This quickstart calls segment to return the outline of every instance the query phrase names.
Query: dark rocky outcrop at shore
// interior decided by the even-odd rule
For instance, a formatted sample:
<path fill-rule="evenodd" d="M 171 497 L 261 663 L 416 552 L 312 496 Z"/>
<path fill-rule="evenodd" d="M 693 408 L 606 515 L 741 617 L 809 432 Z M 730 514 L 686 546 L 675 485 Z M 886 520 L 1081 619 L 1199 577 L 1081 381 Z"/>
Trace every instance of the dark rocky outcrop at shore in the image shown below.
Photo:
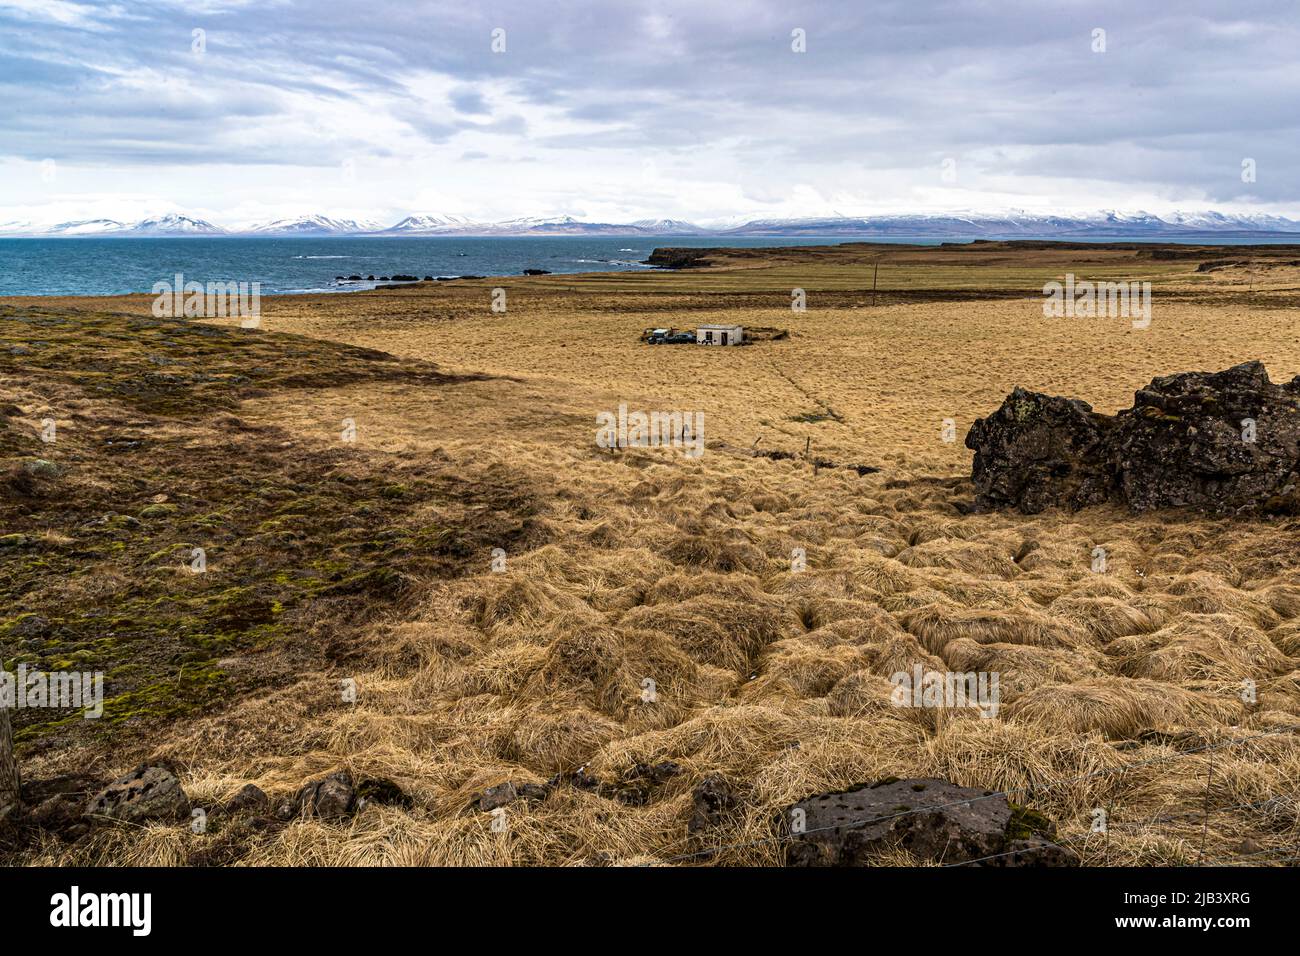
<path fill-rule="evenodd" d="M 709 265 L 712 261 L 707 257 L 711 253 L 715 253 L 719 250 L 692 248 L 668 248 L 655 248 L 646 261 L 646 264 L 669 269 L 676 269 L 697 268 Z"/>
<path fill-rule="evenodd" d="M 995 413 L 974 423 L 964 444 L 976 452 L 972 471 L 977 509 L 1015 508 L 1030 515 L 1054 507 L 1074 509 L 1115 500 L 1137 511 L 1183 506 L 1214 513 L 1251 512 L 1296 513 L 1300 502 L 1296 493 L 1297 469 L 1300 465 L 1300 377 L 1280 386 L 1271 382 L 1263 365 L 1255 360 L 1217 373 L 1191 372 L 1159 377 L 1135 394 L 1133 406 L 1113 416 L 1095 413 L 1087 403 L 1016 388 Z"/>

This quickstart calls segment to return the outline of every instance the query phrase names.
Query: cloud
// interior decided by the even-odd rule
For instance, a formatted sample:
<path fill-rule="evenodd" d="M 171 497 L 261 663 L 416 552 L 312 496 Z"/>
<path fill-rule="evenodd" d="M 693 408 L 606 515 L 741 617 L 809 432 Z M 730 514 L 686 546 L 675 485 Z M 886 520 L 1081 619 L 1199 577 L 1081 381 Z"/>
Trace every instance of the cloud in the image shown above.
<path fill-rule="evenodd" d="M 104 29 L 103 21 L 123 18 L 126 14 L 122 6 L 115 4 L 97 6 L 72 2 L 68 0 L 0 0 L 0 14 L 7 14 L 16 19 L 34 21 L 64 27 L 93 30 Z"/>
<path fill-rule="evenodd" d="M 490 112 L 487 102 L 482 92 L 471 88 L 463 88 L 451 92 L 450 99 L 453 107 L 457 112 L 471 114 L 482 114 Z"/>
<path fill-rule="evenodd" d="M 1300 22 L 1291 0 L 1185 0 L 1176 5 L 1139 5 L 1123 0 L 1072 3 L 882 0 L 869 8 L 823 0 L 792 6 L 779 0 L 735 0 L 727 5 L 665 0 L 651 10 L 620 4 L 498 2 L 491 7 L 370 0 L 362 17 L 350 0 L 297 3 L 162 2 L 129 7 L 58 0 L 0 0 L 0 208 L 30 205 L 42 192 L 33 165 L 54 157 L 66 182 L 93 184 L 98 205 L 108 183 L 128 197 L 152 194 L 179 208 L 270 207 L 291 185 L 310 205 L 402 210 L 401 195 L 455 196 L 461 212 L 476 216 L 523 214 L 534 207 L 680 217 L 888 211 L 1025 206 L 1056 208 L 1221 205 L 1300 215 L 1300 181 L 1288 168 L 1300 148 L 1300 72 L 1292 67 Z M 1256 159 L 1258 180 L 1241 182 L 1242 159 Z M 945 158 L 956 163 L 956 182 L 938 177 Z M 791 48 L 796 27 L 806 35 L 806 53 Z M 505 52 L 493 52 L 493 30 L 504 30 Z M 335 174 L 345 162 L 358 171 L 354 180 Z M 1105 52 L 1094 49 L 1098 29 L 1105 31 Z"/>

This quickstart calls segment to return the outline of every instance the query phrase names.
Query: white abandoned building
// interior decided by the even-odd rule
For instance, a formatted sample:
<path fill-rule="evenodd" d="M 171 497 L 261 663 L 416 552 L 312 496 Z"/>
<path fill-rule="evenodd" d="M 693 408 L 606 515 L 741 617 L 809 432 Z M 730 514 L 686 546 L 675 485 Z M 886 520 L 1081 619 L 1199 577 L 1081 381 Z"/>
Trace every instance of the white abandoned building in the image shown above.
<path fill-rule="evenodd" d="M 744 339 L 744 331 L 742 326 L 728 325 L 708 324 L 699 326 L 696 330 L 696 344 L 713 345 L 740 345 Z"/>

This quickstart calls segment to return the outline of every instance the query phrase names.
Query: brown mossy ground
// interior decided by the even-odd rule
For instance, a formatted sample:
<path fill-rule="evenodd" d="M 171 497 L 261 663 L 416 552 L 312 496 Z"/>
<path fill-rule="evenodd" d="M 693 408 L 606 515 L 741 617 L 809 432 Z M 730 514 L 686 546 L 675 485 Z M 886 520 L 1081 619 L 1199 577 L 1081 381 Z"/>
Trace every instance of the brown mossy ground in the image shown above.
<path fill-rule="evenodd" d="M 304 671 L 366 656 L 360 625 L 402 604 L 412 581 L 453 575 L 530 535 L 535 504 L 519 477 L 438 456 L 392 461 L 342 441 L 309 441 L 273 427 L 249 424 L 230 412 L 246 396 L 379 382 L 452 389 L 467 378 L 445 375 L 427 363 L 400 361 L 382 352 L 255 330 L 207 326 L 180 320 L 0 307 L 0 375 L 7 407 L 0 409 L 0 652 L 4 667 L 105 673 L 104 718 L 86 721 L 79 713 L 34 709 L 15 712 L 16 736 L 23 755 L 96 737 L 118 749 L 171 719 L 210 712 L 224 701 Z M 40 407 L 53 409 L 54 442 L 40 440 Z M 205 552 L 206 571 L 197 571 L 195 548 Z"/>

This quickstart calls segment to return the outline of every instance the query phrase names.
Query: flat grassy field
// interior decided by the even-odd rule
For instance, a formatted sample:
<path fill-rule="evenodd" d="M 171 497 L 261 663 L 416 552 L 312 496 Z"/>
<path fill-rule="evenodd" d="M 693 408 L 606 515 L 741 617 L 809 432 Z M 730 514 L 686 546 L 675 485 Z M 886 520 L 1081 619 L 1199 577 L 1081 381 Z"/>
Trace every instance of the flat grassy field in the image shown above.
<path fill-rule="evenodd" d="M 3 453 L 0 652 L 5 662 L 108 671 L 106 720 L 17 718 L 25 778 L 81 773 L 107 778 L 147 758 L 173 764 L 196 805 L 220 802 L 250 781 L 277 797 L 337 767 L 399 784 L 412 806 L 369 806 L 352 821 L 104 830 L 70 845 L 53 840 L 9 851 L 15 861 L 45 863 L 493 864 L 780 863 L 779 812 L 807 795 L 888 777 L 937 776 L 979 788 L 1019 790 L 1017 801 L 1051 818 L 1088 864 L 1178 864 L 1225 858 L 1284 864 L 1300 828 L 1300 521 L 1238 520 L 1096 508 L 1073 514 L 972 514 L 966 430 L 1017 386 L 1080 398 L 1111 413 L 1156 375 L 1263 360 L 1275 382 L 1300 374 L 1300 248 L 1067 247 L 986 243 L 963 247 L 856 246 L 715 252 L 708 267 L 662 272 L 453 281 L 356 294 L 265 298 L 260 329 L 150 318 L 150 297 L 0 300 L 0 449 Z M 1152 321 L 1043 317 L 1042 285 L 1069 272 L 1081 279 L 1152 282 Z M 892 707 L 891 673 L 924 669 L 1000 673 L 999 713 Z M 627 409 L 703 414 L 705 450 L 598 447 L 597 416 Z M 714 322 L 789 331 L 738 349 L 643 345 L 643 330 Z M 690 835 L 691 789 L 709 773 L 728 778 L 742 798 L 721 828 Z M 545 800 L 510 803 L 502 833 L 474 801 L 487 786 L 557 780 Z M 195 546 L 209 556 L 202 576 L 185 566 Z M 577 770 L 606 784 L 596 791 L 569 783 Z M 670 761 L 679 771 L 648 780 L 643 768 Z M 1091 833 L 1096 808 L 1107 810 L 1110 833 Z M 38 440 L 43 420 L 56 421 L 58 441 Z M 791 311 L 792 289 L 805 290 L 807 311 Z M 1109 555 L 1104 573 L 1091 569 L 1095 547 Z"/>

